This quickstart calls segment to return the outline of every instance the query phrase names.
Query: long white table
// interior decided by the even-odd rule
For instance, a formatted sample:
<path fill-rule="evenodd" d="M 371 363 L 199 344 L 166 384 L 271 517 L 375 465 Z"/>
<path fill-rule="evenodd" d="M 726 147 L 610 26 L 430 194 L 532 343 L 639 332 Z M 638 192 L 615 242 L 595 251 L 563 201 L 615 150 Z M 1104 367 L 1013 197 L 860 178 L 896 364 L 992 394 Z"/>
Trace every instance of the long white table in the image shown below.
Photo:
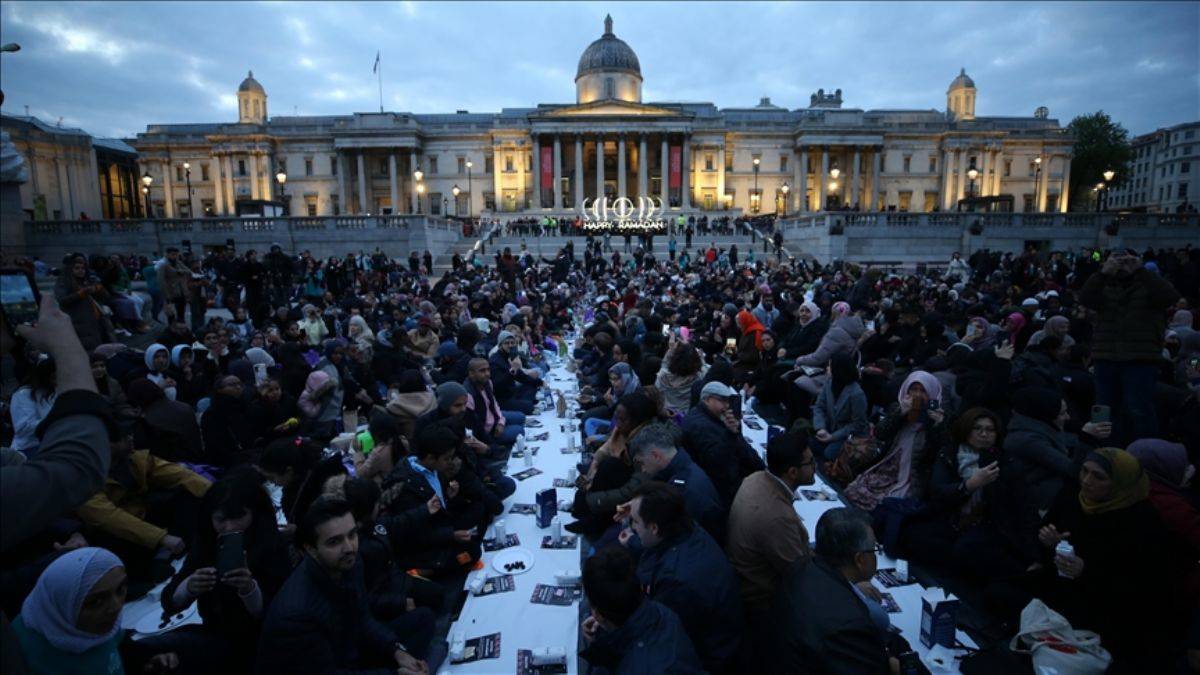
<path fill-rule="evenodd" d="M 552 487 L 555 478 L 567 479 L 568 471 L 580 461 L 580 453 L 563 454 L 560 449 L 567 447 L 568 433 L 561 429 L 572 420 L 558 418 L 553 409 L 529 418 L 541 421 L 541 428 L 526 427 L 526 437 L 549 433 L 546 441 L 528 441 L 526 445 L 540 448 L 532 465 L 543 473 L 517 482 L 515 493 L 504 501 L 506 532 L 519 536 L 520 546 L 532 552 L 535 561 L 531 569 L 514 576 L 515 590 L 481 597 L 469 595 L 457 621 L 449 628 L 448 641 L 460 632 L 466 640 L 495 633 L 502 634 L 499 659 L 484 659 L 454 666 L 447 657 L 439 673 L 515 673 L 517 669 L 517 651 L 556 647 L 566 651 L 569 674 L 578 672 L 576 649 L 579 634 L 577 601 L 566 607 L 530 603 L 536 584 L 555 585 L 555 574 L 561 570 L 579 571 L 581 538 L 577 538 L 575 549 L 557 550 L 541 549 L 541 542 L 552 530 L 537 527 L 535 515 L 509 514 L 512 504 L 534 504 L 537 492 Z M 551 389 L 564 391 L 569 400 L 576 389 L 576 378 L 560 366 L 550 371 L 545 380 Z M 485 552 L 482 559 L 485 568 L 471 572 L 467 579 L 467 586 L 476 576 L 495 577 L 504 574 L 492 568 L 491 561 L 501 551 Z M 510 458 L 507 473 L 510 477 L 526 469 L 524 458 Z M 556 501 L 573 500 L 574 488 L 556 488 Z M 563 524 L 574 521 L 570 514 L 559 511 Z"/>

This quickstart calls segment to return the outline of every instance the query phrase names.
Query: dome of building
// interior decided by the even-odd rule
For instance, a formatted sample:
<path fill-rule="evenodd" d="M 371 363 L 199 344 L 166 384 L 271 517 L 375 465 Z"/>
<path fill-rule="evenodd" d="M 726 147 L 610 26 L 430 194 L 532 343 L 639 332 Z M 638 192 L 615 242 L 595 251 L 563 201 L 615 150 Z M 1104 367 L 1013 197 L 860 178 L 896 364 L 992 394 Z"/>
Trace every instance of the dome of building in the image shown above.
<path fill-rule="evenodd" d="M 961 88 L 975 88 L 975 84 L 971 78 L 965 73 L 965 68 L 962 68 L 959 75 L 954 79 L 950 85 L 949 90 L 953 90 Z"/>
<path fill-rule="evenodd" d="M 247 78 L 242 81 L 238 88 L 238 92 L 250 92 L 265 93 L 265 91 L 261 84 L 254 78 L 252 71 L 249 71 Z"/>
<path fill-rule="evenodd" d="M 576 80 L 591 73 L 620 71 L 629 73 L 641 78 L 640 64 L 637 55 L 627 43 L 616 37 L 612 30 L 612 19 L 610 15 L 605 17 L 605 32 L 600 38 L 592 42 L 584 51 L 579 60 Z"/>

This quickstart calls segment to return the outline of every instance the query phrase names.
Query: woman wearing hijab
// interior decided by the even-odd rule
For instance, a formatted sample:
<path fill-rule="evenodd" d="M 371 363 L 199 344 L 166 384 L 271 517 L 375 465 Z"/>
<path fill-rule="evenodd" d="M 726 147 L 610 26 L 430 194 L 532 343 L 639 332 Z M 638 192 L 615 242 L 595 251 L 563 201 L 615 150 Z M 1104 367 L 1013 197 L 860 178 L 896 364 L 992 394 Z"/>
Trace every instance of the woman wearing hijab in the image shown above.
<path fill-rule="evenodd" d="M 637 392 L 641 386 L 640 380 L 629 363 L 617 362 L 610 367 L 608 373 L 610 388 L 603 398 L 613 412 L 609 420 L 602 417 L 592 417 L 584 420 L 584 429 L 585 438 L 598 443 L 603 441 L 608 431 L 615 423 L 615 402 L 626 396 Z"/>
<path fill-rule="evenodd" d="M 1187 449 L 1184 445 L 1160 439 L 1140 439 L 1129 446 L 1128 452 L 1140 462 L 1149 479 L 1149 501 L 1180 548 L 1185 552 L 1188 563 L 1184 571 L 1186 576 L 1180 594 L 1194 604 L 1200 599 L 1200 553 L 1200 513 L 1188 493 L 1194 473 L 1194 467 L 1188 463 Z"/>
<path fill-rule="evenodd" d="M 859 371 L 854 358 L 848 354 L 839 354 L 832 359 L 828 368 L 829 375 L 813 407 L 813 425 L 815 432 L 812 443 L 815 452 L 822 453 L 827 460 L 834 461 L 849 436 L 866 436 L 869 432 L 866 396 L 859 383 Z"/>
<path fill-rule="evenodd" d="M 118 648 L 123 636 L 120 619 L 127 592 L 127 578 L 123 562 L 105 548 L 85 547 L 66 553 L 49 565 L 39 578 L 33 591 L 25 600 L 20 613 L 12 625 L 29 672 L 35 675 L 123 675 L 125 671 Z M 163 654 L 151 660 L 158 667 L 179 663 L 174 654 Z"/>
<path fill-rule="evenodd" d="M 349 320 L 347 336 L 350 340 L 357 342 L 363 345 L 370 345 L 375 339 L 374 333 L 361 315 L 352 315 Z"/>
<path fill-rule="evenodd" d="M 200 429 L 193 407 L 185 403 L 167 399 L 161 388 L 143 377 L 131 381 L 128 387 L 128 402 L 139 410 L 146 436 L 146 444 L 155 456 L 174 462 L 199 462 L 203 460 L 203 449 Z"/>
<path fill-rule="evenodd" d="M 1170 595 L 1178 558 L 1171 549 L 1172 540 L 1149 499 L 1150 479 L 1135 456 L 1118 448 L 1098 448 L 1087 455 L 1078 474 L 1078 489 L 1063 490 L 1037 535 L 1043 549 L 1044 567 L 1034 579 L 1034 595 L 1065 615 L 1075 628 L 1093 630 L 1100 634 L 1103 646 L 1113 654 L 1116 665 L 1123 665 L 1131 672 L 1168 672 L 1174 645 L 1184 624 Z M 1057 544 L 1065 540 L 1074 548 L 1071 555 L 1056 553 Z"/>
<path fill-rule="evenodd" d="M 794 326 L 784 338 L 782 358 L 794 359 L 802 355 L 814 352 L 820 343 L 821 339 L 829 327 L 829 317 L 823 317 L 820 309 L 814 302 L 806 301 L 795 310 L 796 322 Z"/>
<path fill-rule="evenodd" d="M 203 368 L 194 367 L 194 350 L 187 344 L 178 344 L 171 348 L 170 357 L 171 365 L 167 369 L 165 375 L 175 382 L 176 395 L 174 399 L 194 406 L 201 399 L 208 395 L 211 384 Z"/>
<path fill-rule="evenodd" d="M 336 384 L 324 370 L 315 370 L 308 375 L 304 389 L 297 402 L 299 408 L 306 418 L 308 427 L 314 437 L 323 438 L 332 438 L 334 434 L 334 422 L 336 414 L 340 414 L 340 407 L 332 404 L 334 391 Z"/>
<path fill-rule="evenodd" d="M 913 371 L 904 381 L 900 388 L 897 403 L 892 405 L 876 427 L 876 436 L 883 450 L 881 460 L 861 474 L 846 487 L 845 496 L 849 502 L 869 512 L 874 510 L 885 498 L 913 498 L 923 494 L 930 464 L 946 444 L 945 413 L 942 409 L 941 385 L 935 376 L 925 371 Z"/>
<path fill-rule="evenodd" d="M 741 334 L 738 338 L 736 356 L 736 368 L 742 372 L 753 370 L 761 360 L 760 354 L 763 349 L 763 335 L 767 330 L 760 321 L 750 312 L 743 309 L 736 314 L 736 321 Z"/>
<path fill-rule="evenodd" d="M 147 371 L 146 378 L 161 387 L 169 400 L 176 400 L 176 383 L 167 373 L 170 366 L 170 352 L 164 345 L 155 343 L 149 346 L 144 353 L 144 360 Z"/>

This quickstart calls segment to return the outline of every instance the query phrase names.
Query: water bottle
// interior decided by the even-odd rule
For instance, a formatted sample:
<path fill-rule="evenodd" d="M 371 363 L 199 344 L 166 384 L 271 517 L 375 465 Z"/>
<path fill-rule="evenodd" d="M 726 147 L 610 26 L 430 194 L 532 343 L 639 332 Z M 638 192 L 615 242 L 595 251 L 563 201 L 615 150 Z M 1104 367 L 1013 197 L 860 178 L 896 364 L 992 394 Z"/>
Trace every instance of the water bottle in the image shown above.
<path fill-rule="evenodd" d="M 1055 550 L 1057 556 L 1068 557 L 1075 557 L 1073 546 L 1069 542 L 1064 539 L 1059 542 L 1056 547 Z M 1061 577 L 1067 577 L 1061 571 L 1057 574 Z"/>

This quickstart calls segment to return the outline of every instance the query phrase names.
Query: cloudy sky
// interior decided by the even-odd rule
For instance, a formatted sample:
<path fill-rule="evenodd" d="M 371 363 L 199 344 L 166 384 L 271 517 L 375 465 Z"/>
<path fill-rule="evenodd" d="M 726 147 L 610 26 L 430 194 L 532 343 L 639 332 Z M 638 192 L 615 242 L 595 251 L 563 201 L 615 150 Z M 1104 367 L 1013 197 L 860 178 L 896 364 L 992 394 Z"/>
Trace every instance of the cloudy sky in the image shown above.
<path fill-rule="evenodd" d="M 605 12 L 613 14 L 616 34 L 635 48 L 642 66 L 645 101 L 710 101 L 721 107 L 752 106 L 763 96 L 787 108 L 804 107 L 816 89 L 843 89 L 846 107 L 944 109 L 946 86 L 963 66 L 978 85 L 978 115 L 1029 115 L 1042 104 L 1065 125 L 1075 115 L 1104 109 L 1134 134 L 1200 118 L 1200 2 L 1011 3 L 541 3 L 304 2 L 156 3 L 7 1 L 0 5 L 0 42 L 19 42 L 22 51 L 0 57 L 3 111 L 83 128 L 97 136 L 128 136 L 152 123 L 236 121 L 235 89 L 250 68 L 267 90 L 271 115 L 344 113 L 378 110 L 378 88 L 372 68 L 377 49 L 382 53 L 384 108 L 415 112 L 487 111 L 574 100 L 573 78 L 579 54 L 601 32 Z"/>

